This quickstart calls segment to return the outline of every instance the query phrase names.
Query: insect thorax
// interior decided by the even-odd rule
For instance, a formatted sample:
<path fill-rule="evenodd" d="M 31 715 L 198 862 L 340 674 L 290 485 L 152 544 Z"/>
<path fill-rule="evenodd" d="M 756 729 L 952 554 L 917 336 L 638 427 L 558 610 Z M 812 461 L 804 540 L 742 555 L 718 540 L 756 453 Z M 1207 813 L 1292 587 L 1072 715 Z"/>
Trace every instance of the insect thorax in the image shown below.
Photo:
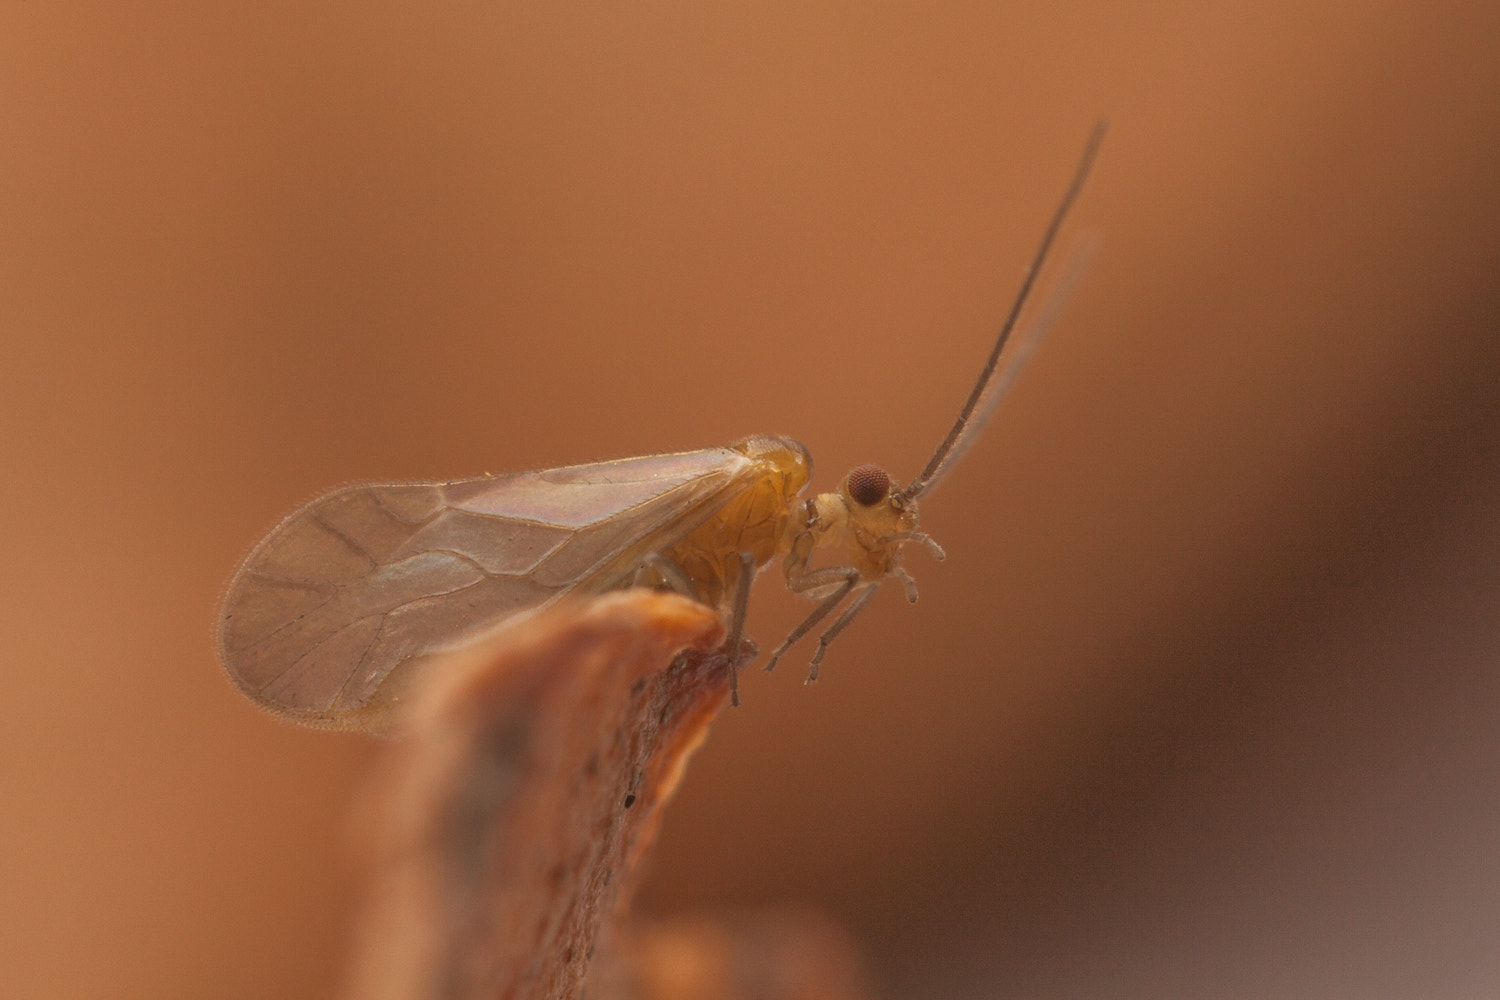
<path fill-rule="evenodd" d="M 750 554 L 759 568 L 775 557 L 785 533 L 790 507 L 811 476 L 811 457 L 801 444 L 787 437 L 754 436 L 730 446 L 754 462 L 754 470 L 745 476 L 745 485 L 728 496 L 725 503 L 685 538 L 663 554 L 684 571 L 694 584 L 699 599 L 716 607 L 724 603 L 738 572 L 742 553 Z"/>

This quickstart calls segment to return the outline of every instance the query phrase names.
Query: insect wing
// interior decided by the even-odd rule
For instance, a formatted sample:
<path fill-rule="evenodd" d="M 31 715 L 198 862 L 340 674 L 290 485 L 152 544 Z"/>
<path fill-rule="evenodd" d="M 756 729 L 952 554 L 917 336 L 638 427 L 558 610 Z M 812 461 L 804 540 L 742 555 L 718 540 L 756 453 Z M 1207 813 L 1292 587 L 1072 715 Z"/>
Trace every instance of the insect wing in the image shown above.
<path fill-rule="evenodd" d="M 262 706 L 293 721 L 320 726 L 375 728 L 375 717 L 396 698 L 421 658 L 462 644 L 515 612 L 537 606 L 581 585 L 600 590 L 619 584 L 634 567 L 617 565 L 625 550 L 660 551 L 690 531 L 757 472 L 754 463 L 735 450 L 710 449 L 452 482 L 351 486 L 331 492 L 294 512 L 257 545 L 231 582 L 221 610 L 218 635 L 221 660 L 234 682 Z"/>

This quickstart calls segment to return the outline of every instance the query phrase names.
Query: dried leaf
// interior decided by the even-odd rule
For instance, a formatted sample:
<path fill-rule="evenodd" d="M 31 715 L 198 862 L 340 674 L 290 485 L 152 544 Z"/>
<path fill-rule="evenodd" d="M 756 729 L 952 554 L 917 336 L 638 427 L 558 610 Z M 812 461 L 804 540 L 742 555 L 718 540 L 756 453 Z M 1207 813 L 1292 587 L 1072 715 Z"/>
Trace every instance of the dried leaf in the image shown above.
<path fill-rule="evenodd" d="M 629 892 L 631 876 L 656 830 L 658 811 L 730 691 L 719 617 L 703 605 L 672 595 L 632 590 L 585 602 L 574 602 L 510 623 L 479 647 L 463 651 L 442 667 L 406 721 L 406 739 L 394 746 L 380 797 L 375 804 L 377 872 L 350 995 L 365 1000 L 577 997 L 601 933 Z"/>

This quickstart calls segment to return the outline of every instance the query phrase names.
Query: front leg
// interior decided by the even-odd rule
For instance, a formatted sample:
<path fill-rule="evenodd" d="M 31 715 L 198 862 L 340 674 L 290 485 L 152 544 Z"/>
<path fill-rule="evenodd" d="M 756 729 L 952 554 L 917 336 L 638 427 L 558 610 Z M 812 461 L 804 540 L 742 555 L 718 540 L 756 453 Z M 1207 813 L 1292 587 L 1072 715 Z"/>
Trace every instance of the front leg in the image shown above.
<path fill-rule="evenodd" d="M 834 622 L 819 638 L 818 647 L 810 663 L 811 671 L 805 683 L 811 684 L 817 680 L 819 666 L 829 644 L 858 616 L 874 597 L 879 585 L 878 582 L 865 584 L 858 589 L 856 597 Z"/>
<path fill-rule="evenodd" d="M 835 584 L 837 588 L 819 603 L 803 622 L 798 625 L 772 654 L 765 670 L 773 670 L 779 658 L 798 640 L 819 624 L 854 588 L 862 580 L 859 571 L 853 567 L 842 566 L 813 570 L 788 579 L 788 588 L 794 592 L 801 594 Z M 819 659 L 826 642 L 820 644 Z M 815 668 L 812 680 L 817 676 Z"/>

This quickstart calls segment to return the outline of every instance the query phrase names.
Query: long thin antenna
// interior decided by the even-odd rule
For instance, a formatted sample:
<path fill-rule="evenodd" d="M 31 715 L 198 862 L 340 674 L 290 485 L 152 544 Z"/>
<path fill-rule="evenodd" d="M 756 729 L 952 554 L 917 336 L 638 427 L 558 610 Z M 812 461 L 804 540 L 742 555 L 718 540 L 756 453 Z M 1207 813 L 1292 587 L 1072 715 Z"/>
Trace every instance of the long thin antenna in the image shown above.
<path fill-rule="evenodd" d="M 955 423 L 924 469 L 898 496 L 913 501 L 926 490 L 953 450 L 960 445 L 970 427 L 970 423 L 994 375 L 1003 351 L 1016 325 L 1054 241 L 1069 212 L 1082 190 L 1107 129 L 1107 121 L 1101 120 L 1095 123 L 1074 176 L 1046 231 L 981 373 Z"/>

